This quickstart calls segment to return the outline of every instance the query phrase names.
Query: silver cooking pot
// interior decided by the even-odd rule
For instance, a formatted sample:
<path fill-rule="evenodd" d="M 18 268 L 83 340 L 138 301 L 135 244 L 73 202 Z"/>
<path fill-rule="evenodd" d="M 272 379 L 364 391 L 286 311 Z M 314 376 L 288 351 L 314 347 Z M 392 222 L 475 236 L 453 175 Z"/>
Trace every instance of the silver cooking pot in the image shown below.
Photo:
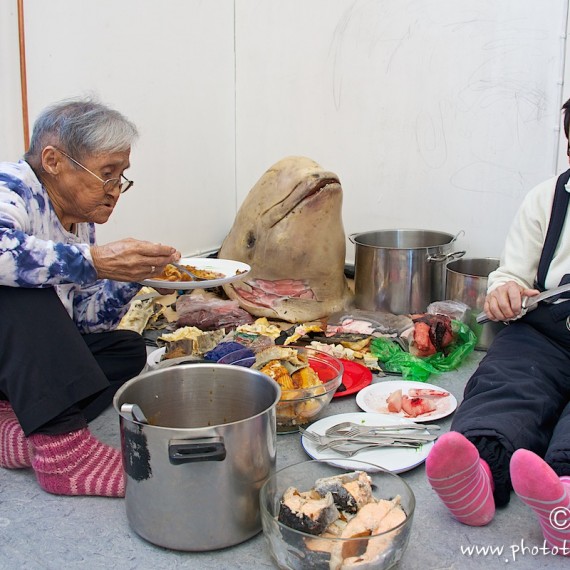
<path fill-rule="evenodd" d="M 454 243 L 463 232 L 454 235 L 436 231 L 408 229 L 372 231 L 350 235 L 349 239 L 355 244 L 355 306 L 360 309 L 401 314 L 418 313 L 425 312 L 430 303 L 444 299 L 445 289 L 445 272 L 447 263 L 464 255 L 466 251 L 452 251 Z"/>
<path fill-rule="evenodd" d="M 209 363 L 183 365 L 145 373 L 127 382 L 116 393 L 113 404 L 120 416 L 121 445 L 126 476 L 126 512 L 131 527 L 146 540 L 163 547 L 188 551 L 204 551 L 224 548 L 244 541 L 260 531 L 259 492 L 262 485 L 275 471 L 276 449 L 276 406 L 281 394 L 280 386 L 264 374 L 247 368 Z"/>
<path fill-rule="evenodd" d="M 459 301 L 467 305 L 469 309 L 464 320 L 475 334 L 477 338 L 476 350 L 487 350 L 496 335 L 506 325 L 498 322 L 490 322 L 483 324 L 477 323 L 476 317 L 484 308 L 484 304 L 487 292 L 489 274 L 500 266 L 499 258 L 466 258 L 451 262 L 447 265 L 446 292 L 446 299 Z"/>

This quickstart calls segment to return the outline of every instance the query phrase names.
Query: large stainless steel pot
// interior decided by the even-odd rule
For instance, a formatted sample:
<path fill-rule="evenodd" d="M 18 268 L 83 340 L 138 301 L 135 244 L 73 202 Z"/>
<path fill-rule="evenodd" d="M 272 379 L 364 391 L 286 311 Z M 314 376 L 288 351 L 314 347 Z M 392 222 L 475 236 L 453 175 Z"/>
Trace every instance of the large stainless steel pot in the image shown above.
<path fill-rule="evenodd" d="M 424 312 L 431 302 L 443 300 L 445 291 L 445 264 L 464 255 L 465 251 L 452 251 L 453 245 L 459 234 L 455 236 L 447 233 L 426 230 L 404 229 L 389 230 L 373 231 L 350 235 L 349 239 L 355 244 L 355 304 L 357 308 L 401 314 Z"/>
<path fill-rule="evenodd" d="M 280 386 L 264 374 L 247 368 L 216 364 L 191 364 L 148 372 L 131 380 L 121 387 L 114 397 L 114 407 L 120 415 L 121 441 L 126 478 L 126 511 L 130 525 L 140 536 L 157 545 L 178 550 L 203 551 L 224 548 L 244 541 L 260 531 L 259 492 L 262 485 L 275 471 L 276 447 L 276 421 L 275 408 L 281 394 Z M 149 424 L 126 412 L 131 408 L 123 404 L 138 404 Z"/>
<path fill-rule="evenodd" d="M 446 299 L 459 301 L 470 307 L 464 320 L 467 325 L 471 328 L 477 337 L 476 350 L 487 350 L 498 331 L 504 327 L 504 323 L 489 322 L 485 324 L 479 324 L 476 320 L 477 315 L 483 310 L 487 290 L 489 274 L 498 268 L 500 261 L 496 258 L 466 258 L 451 262 L 447 265 L 446 290 Z"/>

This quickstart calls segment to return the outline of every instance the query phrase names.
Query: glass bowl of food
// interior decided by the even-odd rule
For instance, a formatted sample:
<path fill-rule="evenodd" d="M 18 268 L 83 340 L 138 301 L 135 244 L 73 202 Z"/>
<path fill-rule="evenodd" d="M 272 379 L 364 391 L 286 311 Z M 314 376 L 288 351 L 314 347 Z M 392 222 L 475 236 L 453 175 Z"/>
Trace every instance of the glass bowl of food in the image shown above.
<path fill-rule="evenodd" d="M 276 407 L 277 433 L 288 433 L 297 432 L 300 427 L 305 427 L 317 419 L 328 404 L 342 381 L 344 367 L 340 360 L 324 352 L 308 346 L 287 346 L 275 345 L 260 351 L 253 357 L 234 360 L 231 364 L 255 368 L 274 379 L 281 386 L 282 396 Z"/>
<path fill-rule="evenodd" d="M 400 560 L 408 545 L 415 508 L 415 496 L 408 484 L 400 476 L 373 465 L 354 460 L 347 460 L 347 468 L 340 469 L 321 461 L 307 461 L 279 470 L 266 481 L 260 492 L 260 506 L 263 531 L 271 556 L 279 568 L 299 570 L 306 568 L 336 570 L 353 566 L 381 570 L 389 569 Z"/>

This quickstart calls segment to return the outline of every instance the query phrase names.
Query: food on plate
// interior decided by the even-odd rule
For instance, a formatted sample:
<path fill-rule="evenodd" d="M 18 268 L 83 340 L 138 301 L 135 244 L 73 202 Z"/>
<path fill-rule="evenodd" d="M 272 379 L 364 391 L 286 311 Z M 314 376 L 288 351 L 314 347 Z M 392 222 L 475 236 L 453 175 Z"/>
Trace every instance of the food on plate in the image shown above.
<path fill-rule="evenodd" d="M 410 388 L 405 396 L 400 388 L 390 393 L 386 399 L 388 412 L 397 413 L 403 412 L 404 415 L 412 418 L 435 411 L 437 407 L 435 400 L 449 396 L 449 392 L 430 389 L 414 388 Z"/>
<path fill-rule="evenodd" d="M 300 491 L 294 487 L 288 487 L 281 500 L 278 520 L 286 526 L 315 536 L 315 538 L 304 538 L 307 548 L 312 551 L 330 554 L 329 568 L 334 569 L 357 567 L 374 567 L 366 565 L 377 563 L 395 539 L 407 517 L 398 494 L 390 500 L 374 498 L 370 476 L 361 470 L 340 475 L 318 479 L 312 489 L 305 491 Z M 327 541 L 322 538 L 363 538 L 358 541 Z M 401 527 L 383 538 L 369 539 L 399 526 Z"/>
<path fill-rule="evenodd" d="M 409 388 L 408 391 L 408 396 L 412 398 L 443 398 L 449 396 L 449 392 L 442 390 L 438 390 L 422 388 Z"/>
<path fill-rule="evenodd" d="M 324 169 L 314 161 L 305 157 L 294 156 L 284 158 L 269 168 L 252 188 L 241 205 L 230 231 L 222 243 L 218 257 L 245 262 L 252 267 L 247 279 L 223 286 L 228 298 L 238 300 L 240 306 L 255 316 L 264 316 L 293 323 L 300 323 L 318 319 L 343 309 L 352 295 L 344 273 L 346 242 L 342 219 L 342 188 L 337 175 Z"/>
<path fill-rule="evenodd" d="M 187 274 L 182 272 L 172 264 L 167 264 L 160 275 L 152 278 L 158 280 L 164 280 L 174 282 L 183 282 L 193 281 L 194 279 Z M 199 278 L 208 280 L 219 279 L 226 277 L 223 273 L 205 269 L 200 269 L 194 266 L 181 264 L 181 266 L 185 268 Z"/>
<path fill-rule="evenodd" d="M 410 353 L 415 356 L 426 357 L 441 351 L 453 342 L 453 332 L 451 326 L 451 319 L 445 315 L 424 313 L 424 314 L 411 316 L 414 323 L 413 334 L 413 338 L 409 348 Z"/>

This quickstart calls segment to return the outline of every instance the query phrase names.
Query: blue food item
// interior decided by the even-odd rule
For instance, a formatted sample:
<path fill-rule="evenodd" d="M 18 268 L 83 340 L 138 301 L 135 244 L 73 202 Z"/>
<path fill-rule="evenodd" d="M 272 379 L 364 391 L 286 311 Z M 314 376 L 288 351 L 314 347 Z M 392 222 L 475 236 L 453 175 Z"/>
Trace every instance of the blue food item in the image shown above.
<path fill-rule="evenodd" d="M 222 342 L 212 349 L 204 354 L 204 358 L 209 361 L 217 362 L 223 357 L 233 352 L 244 350 L 249 350 L 241 344 L 236 342 Z M 250 356 L 254 356 L 254 351 L 249 351 L 252 353 L 242 356 L 245 357 Z"/>

